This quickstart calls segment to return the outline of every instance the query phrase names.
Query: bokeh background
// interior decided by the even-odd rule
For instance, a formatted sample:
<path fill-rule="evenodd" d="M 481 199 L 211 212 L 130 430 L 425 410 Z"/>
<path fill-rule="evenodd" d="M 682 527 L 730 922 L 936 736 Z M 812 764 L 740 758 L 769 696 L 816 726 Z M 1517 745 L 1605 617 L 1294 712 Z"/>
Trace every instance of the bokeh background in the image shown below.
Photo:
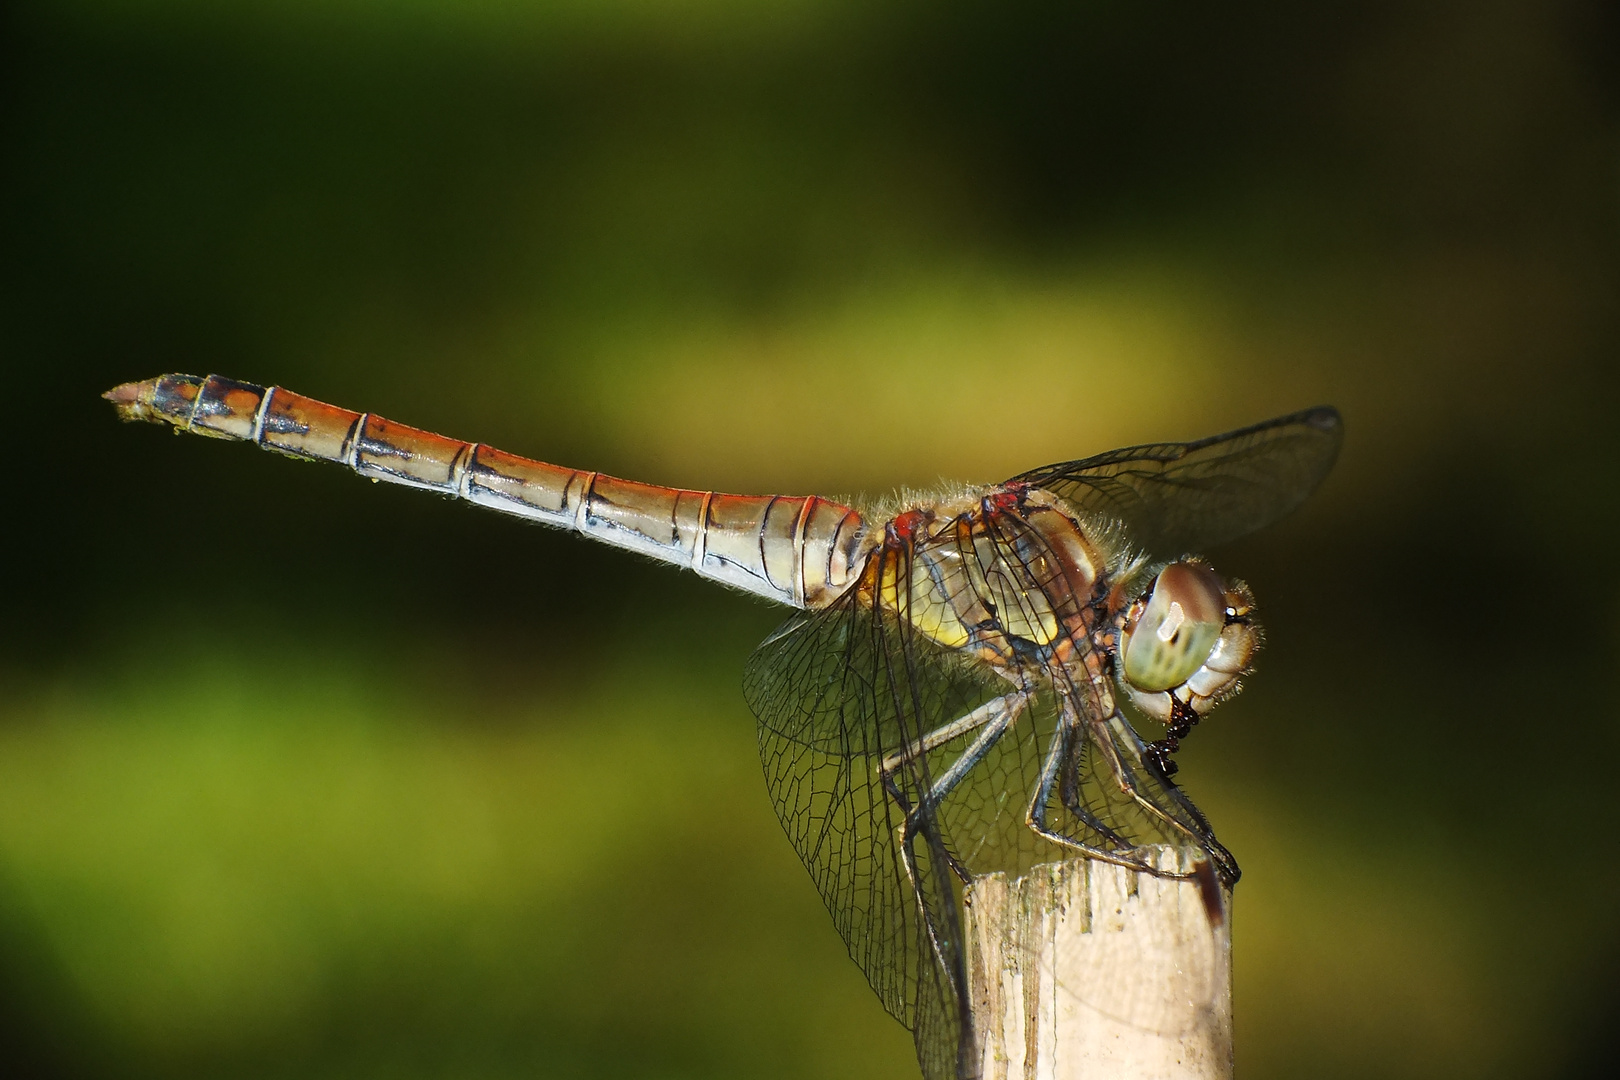
<path fill-rule="evenodd" d="M 1620 944 L 1615 800 L 1617 613 L 1616 355 L 1620 337 L 1620 18 L 1614 5 L 1540 0 L 1126 2 L 290 0 L 28 0 L 7 6 L 1 63 L 5 540 L 0 610 L 0 1051 L 8 1074 L 49 1077 L 901 1077 L 916 1074 L 909 1040 L 867 990 L 773 818 L 738 683 L 746 654 L 783 613 L 626 554 L 415 493 L 234 446 L 117 425 L 101 390 L 164 371 L 222 372 L 563 463 L 678 486 L 852 496 L 1009 474 L 1136 441 L 1199 436 L 1321 401 L 1341 407 L 1350 433 L 1338 470 L 1305 511 L 1213 556 L 1256 589 L 1271 640 L 1249 688 L 1190 740 L 1182 777 L 1246 868 L 1236 903 L 1237 1056 L 1244 1077 L 1581 1077 L 1611 1060 Z"/>

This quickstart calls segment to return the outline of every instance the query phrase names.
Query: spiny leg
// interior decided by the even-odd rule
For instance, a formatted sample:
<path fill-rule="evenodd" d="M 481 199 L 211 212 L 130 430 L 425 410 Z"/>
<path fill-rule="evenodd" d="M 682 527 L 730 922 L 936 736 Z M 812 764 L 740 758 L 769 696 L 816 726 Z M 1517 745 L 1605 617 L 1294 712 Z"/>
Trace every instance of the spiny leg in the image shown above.
<path fill-rule="evenodd" d="M 1215 840 L 1207 819 L 1167 777 L 1158 777 L 1164 784 L 1164 793 L 1188 818 L 1182 821 L 1139 791 L 1131 771 L 1121 762 L 1114 744 L 1115 735 L 1126 745 L 1135 747 L 1148 767 L 1152 768 L 1151 747 L 1140 739 L 1116 707 L 1108 714 L 1088 717 L 1094 743 L 1103 749 L 1120 791 L 1146 811 L 1184 836 L 1213 859 L 1223 876 L 1236 880 L 1236 864 L 1227 850 Z M 1195 877 L 1196 871 L 1186 874 L 1159 874 L 1165 877 Z"/>
<path fill-rule="evenodd" d="M 922 815 L 931 812 L 938 804 L 985 755 L 1022 712 L 1029 702 L 1027 691 L 1016 691 L 985 703 L 962 717 L 929 733 L 917 742 L 887 755 L 879 766 L 883 782 L 890 795 L 905 812 L 905 818 L 896 831 L 896 838 L 914 881 L 910 844 Z M 894 774 L 900 767 L 979 727 L 984 729 L 969 747 L 929 787 L 916 806 L 912 806 L 894 780 Z M 945 852 L 954 872 L 966 883 L 970 877 L 950 853 Z"/>
<path fill-rule="evenodd" d="M 912 845 L 924 815 L 932 812 L 937 805 L 985 755 L 1028 704 L 1028 696 L 1022 690 L 986 702 L 963 717 L 930 733 L 913 745 L 885 756 L 879 768 L 885 788 L 904 813 L 903 821 L 895 830 L 895 839 L 909 881 L 922 913 L 931 948 L 939 962 L 948 969 L 950 964 L 945 947 L 938 938 L 917 878 L 916 860 Z M 895 770 L 960 736 L 981 727 L 983 731 L 953 764 L 933 782 L 914 808 L 893 779 Z M 967 872 L 941 842 L 938 847 L 951 869 L 965 884 L 969 879 Z"/>
<path fill-rule="evenodd" d="M 1087 828 L 1099 835 L 1108 845 L 1127 848 L 1134 846 L 1127 839 L 1107 825 L 1081 802 L 1081 779 L 1079 773 L 1079 753 L 1064 753 L 1059 764 L 1060 776 L 1057 783 L 1059 799 L 1064 807 Z"/>
<path fill-rule="evenodd" d="M 1149 869 L 1141 858 L 1133 859 L 1056 831 L 1047 823 L 1047 808 L 1053 788 L 1079 728 L 1079 719 L 1069 698 L 1063 696 L 1057 729 L 1053 734 L 1034 793 L 1026 811 L 1026 825 L 1039 835 L 1057 845 L 1074 850 L 1087 857 L 1133 869 Z M 1134 847 L 1088 812 L 1067 806 L 1086 826 L 1097 830 L 1098 834 L 1127 848 Z"/>
<path fill-rule="evenodd" d="M 1116 708 L 1110 715 L 1089 717 L 1094 741 L 1099 745 L 1105 747 L 1111 769 L 1120 792 L 1135 801 L 1144 809 L 1194 840 L 1202 842 L 1183 822 L 1177 820 L 1139 792 L 1132 773 L 1119 758 L 1114 740 L 1115 735 L 1141 752 L 1145 764 L 1152 761 L 1151 747 L 1140 739 Z M 1185 802 L 1177 787 L 1165 779 L 1166 790 L 1174 794 L 1179 804 Z M 1202 823 L 1202 818 L 1199 814 L 1196 819 Z"/>
<path fill-rule="evenodd" d="M 899 767 L 925 754 L 966 733 L 992 723 L 998 710 L 1008 713 L 999 726 L 1003 731 L 1028 703 L 1028 692 L 1019 690 L 988 701 L 958 719 L 927 734 L 916 742 L 888 754 L 883 758 L 880 768 L 886 779 Z M 945 786 L 937 794 L 944 795 L 960 778 L 961 774 L 972 767 L 972 762 L 960 769 L 960 762 L 966 759 L 983 740 L 982 736 L 963 756 L 932 785 L 931 792 Z"/>
<path fill-rule="evenodd" d="M 1164 738 L 1147 744 L 1144 755 L 1145 761 L 1164 783 L 1173 783 L 1172 777 L 1179 771 L 1179 766 L 1173 759 L 1173 755 L 1179 748 L 1180 740 L 1187 736 L 1200 719 L 1196 711 L 1170 693 L 1171 716 L 1166 726 L 1166 734 Z"/>

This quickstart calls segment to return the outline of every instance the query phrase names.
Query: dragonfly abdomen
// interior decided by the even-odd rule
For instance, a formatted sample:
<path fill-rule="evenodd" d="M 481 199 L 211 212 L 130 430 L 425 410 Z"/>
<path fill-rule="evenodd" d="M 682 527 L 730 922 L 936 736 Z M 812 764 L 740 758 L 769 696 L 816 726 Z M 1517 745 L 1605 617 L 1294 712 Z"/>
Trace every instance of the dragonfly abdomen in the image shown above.
<path fill-rule="evenodd" d="M 459 441 L 370 414 L 344 409 L 277 387 L 267 388 L 220 377 L 173 374 L 118 387 L 106 395 L 126 419 L 165 422 L 202 435 L 244 441 L 290 456 L 336 462 L 372 479 L 422 488 L 585 535 L 691 569 L 703 576 L 773 600 L 802 607 L 821 607 L 840 594 L 860 568 L 863 521 L 855 511 L 820 497 L 740 496 L 644 484 L 527 459 L 482 444 Z"/>

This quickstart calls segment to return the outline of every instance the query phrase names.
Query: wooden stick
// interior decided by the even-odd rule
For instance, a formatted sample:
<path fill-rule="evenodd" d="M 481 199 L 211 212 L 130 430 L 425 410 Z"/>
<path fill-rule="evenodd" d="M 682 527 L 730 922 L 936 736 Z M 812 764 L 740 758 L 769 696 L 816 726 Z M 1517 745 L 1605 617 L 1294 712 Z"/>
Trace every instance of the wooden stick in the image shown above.
<path fill-rule="evenodd" d="M 965 892 L 969 975 L 983 1080 L 1072 1080 L 1083 1077 L 1116 1080 L 1229 1080 L 1232 1075 L 1230 928 L 1230 894 L 1207 875 L 1204 880 L 1176 880 L 1089 859 L 1077 858 L 1037 866 L 1018 879 L 995 873 L 975 880 Z M 1155 866 L 1167 871 L 1193 870 L 1197 853 L 1167 847 L 1157 850 Z"/>

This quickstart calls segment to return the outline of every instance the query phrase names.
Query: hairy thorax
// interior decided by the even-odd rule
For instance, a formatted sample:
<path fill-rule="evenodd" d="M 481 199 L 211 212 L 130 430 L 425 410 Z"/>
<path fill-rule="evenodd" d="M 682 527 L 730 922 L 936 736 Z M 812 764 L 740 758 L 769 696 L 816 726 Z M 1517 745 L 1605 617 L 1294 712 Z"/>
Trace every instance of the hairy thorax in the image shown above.
<path fill-rule="evenodd" d="M 893 611 L 900 620 L 941 645 L 967 653 L 1005 672 L 1053 669 L 1091 651 L 1085 646 L 1092 632 L 1109 618 L 1108 555 L 1051 494 L 1022 485 L 1003 485 L 949 500 L 919 505 L 897 514 L 874 543 L 858 584 L 863 602 Z"/>

